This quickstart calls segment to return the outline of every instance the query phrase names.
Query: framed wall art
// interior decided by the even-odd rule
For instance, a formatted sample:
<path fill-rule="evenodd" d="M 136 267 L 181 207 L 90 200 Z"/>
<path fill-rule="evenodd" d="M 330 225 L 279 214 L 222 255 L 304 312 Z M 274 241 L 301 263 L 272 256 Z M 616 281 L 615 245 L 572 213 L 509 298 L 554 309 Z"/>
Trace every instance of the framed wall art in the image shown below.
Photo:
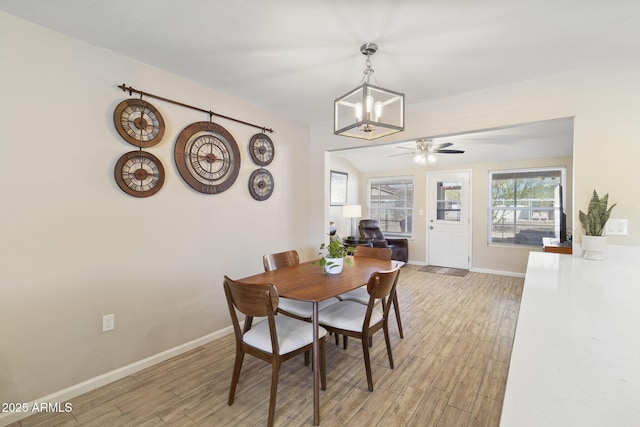
<path fill-rule="evenodd" d="M 348 174 L 343 172 L 334 171 L 330 171 L 330 206 L 339 206 L 346 205 L 347 201 L 348 179 Z"/>

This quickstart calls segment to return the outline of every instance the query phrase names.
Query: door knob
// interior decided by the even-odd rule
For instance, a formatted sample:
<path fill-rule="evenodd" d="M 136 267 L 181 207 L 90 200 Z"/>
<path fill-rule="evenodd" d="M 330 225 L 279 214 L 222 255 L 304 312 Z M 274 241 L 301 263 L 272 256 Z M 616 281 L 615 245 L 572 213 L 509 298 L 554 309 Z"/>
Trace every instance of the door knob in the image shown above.
<path fill-rule="evenodd" d="M 435 227 L 431 226 L 430 225 L 429 229 L 433 229 Z"/>

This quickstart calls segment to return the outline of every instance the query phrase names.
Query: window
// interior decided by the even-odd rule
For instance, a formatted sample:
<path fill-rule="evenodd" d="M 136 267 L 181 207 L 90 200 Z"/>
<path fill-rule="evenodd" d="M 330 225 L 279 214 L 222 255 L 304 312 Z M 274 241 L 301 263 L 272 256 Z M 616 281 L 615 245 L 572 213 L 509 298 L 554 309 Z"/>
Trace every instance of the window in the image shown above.
<path fill-rule="evenodd" d="M 545 168 L 508 171 L 496 171 L 490 172 L 490 206 L 489 243 L 501 243 L 534 246 L 541 246 L 543 237 L 559 237 L 561 216 L 560 210 L 562 205 L 559 195 L 559 186 L 563 184 L 565 179 L 565 168 Z"/>
<path fill-rule="evenodd" d="M 413 177 L 387 177 L 383 178 L 375 178 L 369 180 L 369 214 L 370 218 L 379 220 L 381 229 L 385 235 L 400 237 L 411 237 L 412 233 L 412 225 L 414 194 L 414 186 Z"/>

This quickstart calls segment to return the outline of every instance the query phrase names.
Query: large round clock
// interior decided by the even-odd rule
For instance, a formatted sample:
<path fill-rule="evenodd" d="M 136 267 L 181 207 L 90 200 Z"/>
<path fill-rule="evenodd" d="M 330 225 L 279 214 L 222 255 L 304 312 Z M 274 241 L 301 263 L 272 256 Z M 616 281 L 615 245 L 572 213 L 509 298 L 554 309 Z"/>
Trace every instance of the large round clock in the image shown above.
<path fill-rule="evenodd" d="M 271 139 L 265 133 L 260 133 L 253 136 L 250 141 L 249 146 L 250 155 L 255 163 L 260 166 L 266 166 L 271 163 L 274 157 L 274 145 Z"/>
<path fill-rule="evenodd" d="M 240 167 L 240 153 L 236 142 L 231 134 L 224 128 L 217 124 L 209 122 L 196 122 L 186 127 L 179 135 L 177 139 L 174 152 L 176 165 L 181 176 L 194 190 L 208 194 L 215 194 L 223 192 L 233 185 L 238 175 Z"/>
<path fill-rule="evenodd" d="M 251 175 L 249 181 L 249 189 L 250 193 L 255 200 L 262 201 L 268 199 L 274 191 L 274 179 L 270 172 L 265 169 L 261 168 L 254 171 Z"/>
<path fill-rule="evenodd" d="M 164 169 L 162 163 L 153 154 L 139 150 L 129 152 L 120 157 L 116 164 L 114 173 L 117 184 L 124 192 L 132 196 L 139 197 L 148 197 L 158 192 L 161 188 L 164 182 Z"/>
<path fill-rule="evenodd" d="M 114 110 L 114 123 L 117 131 L 125 141 L 142 148 L 147 148 L 159 143 L 165 133 L 165 124 L 163 118 L 157 109 L 149 103 L 140 99 L 132 99 L 123 100 Z"/>

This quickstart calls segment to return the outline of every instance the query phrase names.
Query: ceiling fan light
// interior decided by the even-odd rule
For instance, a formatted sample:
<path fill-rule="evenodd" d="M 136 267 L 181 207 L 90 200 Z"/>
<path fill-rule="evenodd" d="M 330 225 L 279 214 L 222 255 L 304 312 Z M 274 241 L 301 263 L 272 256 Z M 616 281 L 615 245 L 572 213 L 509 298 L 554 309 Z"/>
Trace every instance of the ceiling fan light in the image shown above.
<path fill-rule="evenodd" d="M 427 163 L 427 157 L 423 154 L 425 153 L 417 153 L 413 158 L 414 163 L 421 165 L 423 165 Z"/>
<path fill-rule="evenodd" d="M 431 153 L 426 155 L 426 160 L 429 164 L 433 164 L 436 163 L 437 159 L 436 155 Z"/>

